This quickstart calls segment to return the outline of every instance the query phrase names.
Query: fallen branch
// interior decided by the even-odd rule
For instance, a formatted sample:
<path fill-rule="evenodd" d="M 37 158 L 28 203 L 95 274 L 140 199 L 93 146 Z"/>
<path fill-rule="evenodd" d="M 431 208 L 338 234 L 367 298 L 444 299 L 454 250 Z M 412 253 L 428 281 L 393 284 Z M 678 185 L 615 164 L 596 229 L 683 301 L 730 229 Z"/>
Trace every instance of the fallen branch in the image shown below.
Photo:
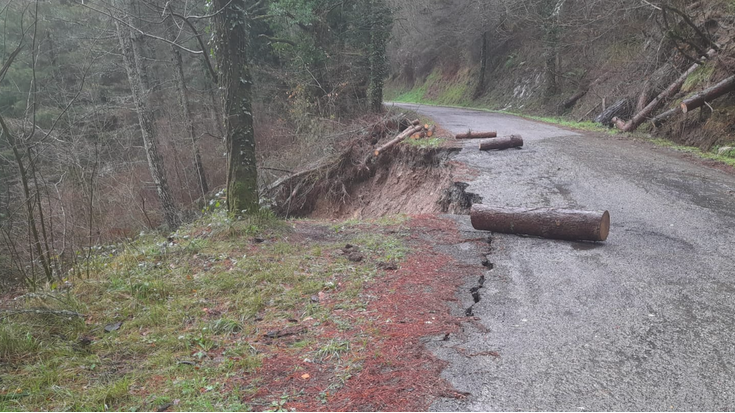
<path fill-rule="evenodd" d="M 653 126 L 657 128 L 663 125 L 667 121 L 671 118 L 681 113 L 681 107 L 677 107 L 666 111 L 658 115 L 651 119 Z"/>
<path fill-rule="evenodd" d="M 421 132 L 424 128 L 423 125 L 418 125 L 409 128 L 402 132 L 397 136 L 393 139 L 385 144 L 375 149 L 373 155 L 377 157 L 383 152 L 388 149 L 389 149 L 398 143 L 404 140 L 415 133 Z"/>
<path fill-rule="evenodd" d="M 493 207 L 480 204 L 474 204 L 471 209 L 470 215 L 472 224 L 475 229 L 504 233 L 533 235 L 548 238 L 568 240 L 579 240 L 604 241 L 608 237 L 610 225 L 610 219 L 608 211 L 585 211 L 543 208 L 532 209 Z"/>

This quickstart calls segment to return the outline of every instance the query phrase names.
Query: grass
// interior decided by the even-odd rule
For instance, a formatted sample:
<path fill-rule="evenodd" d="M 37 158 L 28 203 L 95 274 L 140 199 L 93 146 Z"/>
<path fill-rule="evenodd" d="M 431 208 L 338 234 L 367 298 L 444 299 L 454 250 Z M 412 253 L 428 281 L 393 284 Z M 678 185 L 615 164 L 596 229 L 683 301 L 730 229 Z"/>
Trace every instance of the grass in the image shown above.
<path fill-rule="evenodd" d="M 271 352 L 285 352 L 330 363 L 359 365 L 353 350 L 364 348 L 365 335 L 321 338 L 319 325 L 333 325 L 336 332 L 351 332 L 366 321 L 358 316 L 344 317 L 344 311 L 364 311 L 369 299 L 362 290 L 381 273 L 376 264 L 405 257 L 409 251 L 400 237 L 405 215 L 366 222 L 354 220 L 336 223 L 326 241 L 299 238 L 293 230 L 308 221 L 281 221 L 268 213 L 235 221 L 218 210 L 167 238 L 153 234 L 142 236 L 114 255 L 100 254 L 93 268 L 99 269 L 88 278 L 72 278 L 68 290 L 52 289 L 23 297 L 21 307 L 69 310 L 85 314 L 85 318 L 68 318 L 50 314 L 18 314 L 0 318 L 0 411 L 71 410 L 154 410 L 175 402 L 174 410 L 254 410 L 275 402 L 274 408 L 284 408 L 281 398 L 260 400 L 255 395 L 274 387 L 261 379 L 264 361 Z M 284 347 L 260 343 L 265 332 L 288 328 L 293 320 L 313 319 L 316 325 Z M 359 247 L 365 259 L 358 263 L 349 261 L 339 250 L 348 242 Z M 318 294 L 329 294 L 329 306 L 311 299 Z M 119 329 L 104 330 L 115 323 L 121 323 Z M 266 241 L 255 243 L 254 236 Z"/>
<path fill-rule="evenodd" d="M 590 121 L 577 122 L 559 117 L 549 117 L 531 116 L 513 113 L 514 115 L 521 116 L 530 119 L 576 129 L 605 133 L 618 133 L 617 129 L 611 129 L 594 122 Z"/>
<path fill-rule="evenodd" d="M 699 67 L 689 76 L 687 78 L 682 86 L 681 91 L 684 92 L 690 92 L 698 88 L 702 84 L 706 82 L 711 78 L 713 74 L 715 69 L 715 65 L 710 64 L 706 64 Z"/>
<path fill-rule="evenodd" d="M 659 146 L 666 147 L 680 152 L 684 152 L 692 154 L 704 159 L 714 160 L 725 164 L 731 166 L 735 167 L 735 159 L 732 155 L 732 153 L 722 155 L 718 154 L 718 148 L 714 148 L 709 152 L 702 151 L 701 149 L 694 147 L 679 145 L 665 139 L 656 138 L 654 139 L 650 139 L 651 142 Z"/>

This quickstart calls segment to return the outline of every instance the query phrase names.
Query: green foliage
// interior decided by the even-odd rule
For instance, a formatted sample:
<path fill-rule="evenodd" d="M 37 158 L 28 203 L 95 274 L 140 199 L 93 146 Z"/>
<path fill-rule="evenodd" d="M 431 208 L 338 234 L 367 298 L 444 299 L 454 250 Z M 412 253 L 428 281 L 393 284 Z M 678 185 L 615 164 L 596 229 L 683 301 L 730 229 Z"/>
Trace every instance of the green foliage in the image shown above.
<path fill-rule="evenodd" d="M 681 88 L 682 92 L 688 92 L 693 91 L 703 84 L 707 82 L 712 76 L 715 70 L 715 64 L 704 64 L 697 68 L 692 74 L 688 76 Z"/>
<path fill-rule="evenodd" d="M 30 330 L 13 323 L 0 321 L 0 362 L 9 362 L 31 357 L 37 352 L 40 346 L 40 342 L 32 335 Z"/>
<path fill-rule="evenodd" d="M 270 3 L 269 14 L 278 17 L 269 20 L 273 49 L 279 59 L 293 75 L 289 77 L 288 93 L 290 104 L 301 107 L 300 112 L 306 107 L 309 115 L 318 115 L 324 117 L 339 116 L 351 113 L 362 107 L 369 94 L 375 98 L 382 97 L 382 81 L 387 75 L 385 48 L 390 35 L 391 11 L 382 0 L 370 0 L 346 3 L 340 0 L 278 0 Z"/>
<path fill-rule="evenodd" d="M 719 154 L 716 146 L 711 151 L 707 152 L 695 147 L 680 145 L 676 144 L 669 140 L 659 138 L 655 138 L 650 140 L 653 143 L 659 146 L 671 148 L 673 150 L 692 154 L 704 159 L 708 159 L 724 163 L 724 164 L 735 167 L 735 158 L 730 157 L 732 151 L 729 153 Z"/>

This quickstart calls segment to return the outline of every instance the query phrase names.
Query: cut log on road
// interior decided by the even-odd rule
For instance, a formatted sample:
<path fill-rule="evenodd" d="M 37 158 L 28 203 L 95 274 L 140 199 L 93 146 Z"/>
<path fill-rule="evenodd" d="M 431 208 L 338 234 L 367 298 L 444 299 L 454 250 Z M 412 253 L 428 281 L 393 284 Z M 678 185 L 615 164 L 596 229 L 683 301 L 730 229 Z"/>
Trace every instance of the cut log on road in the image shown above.
<path fill-rule="evenodd" d="M 497 132 L 493 131 L 483 132 L 475 132 L 469 131 L 466 133 L 458 134 L 454 137 L 457 139 L 482 139 L 493 138 L 497 137 Z"/>
<path fill-rule="evenodd" d="M 423 130 L 423 125 L 418 124 L 409 128 L 402 132 L 395 138 L 383 145 L 375 149 L 374 154 L 376 157 L 382 152 L 390 148 L 400 142 L 404 140 L 408 137 Z"/>
<path fill-rule="evenodd" d="M 685 100 L 681 104 L 681 111 L 684 113 L 702 106 L 707 102 L 709 102 L 731 91 L 735 90 L 735 76 L 731 76 L 718 83 L 710 88 L 704 90 Z"/>
<path fill-rule="evenodd" d="M 610 225 L 610 219 L 608 211 L 587 211 L 541 208 L 534 209 L 495 207 L 479 204 L 474 204 L 471 209 L 470 215 L 472 224 L 475 229 L 504 233 L 533 235 L 548 238 L 567 240 L 578 240 L 605 241 L 608 237 Z"/>
<path fill-rule="evenodd" d="M 523 146 L 523 140 L 521 136 L 517 135 L 511 135 L 507 137 L 502 137 L 489 139 L 480 141 L 479 146 L 479 150 L 483 151 L 492 150 L 499 150 Z"/>
<path fill-rule="evenodd" d="M 695 63 L 675 81 L 655 98 L 642 110 L 637 113 L 627 122 L 618 122 L 617 124 L 618 128 L 625 132 L 630 132 L 635 130 L 665 100 L 669 98 L 679 91 L 689 76 L 700 67 L 701 63 Z M 715 49 L 710 49 L 704 59 L 711 59 L 716 53 Z"/>

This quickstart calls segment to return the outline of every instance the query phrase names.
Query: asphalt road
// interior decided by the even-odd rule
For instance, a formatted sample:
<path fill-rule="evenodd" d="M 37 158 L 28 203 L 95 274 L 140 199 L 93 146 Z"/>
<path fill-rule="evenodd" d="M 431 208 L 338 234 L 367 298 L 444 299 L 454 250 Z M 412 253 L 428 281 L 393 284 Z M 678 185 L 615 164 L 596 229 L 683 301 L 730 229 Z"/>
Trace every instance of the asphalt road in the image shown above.
<path fill-rule="evenodd" d="M 692 411 L 735 410 L 735 176 L 707 166 L 674 151 L 638 141 L 599 134 L 572 131 L 511 116 L 460 109 L 407 105 L 455 133 L 468 130 L 498 130 L 499 136 L 517 133 L 525 139 L 524 149 L 480 153 L 472 141 L 455 157 L 481 173 L 466 190 L 479 194 L 487 205 L 526 207 L 559 207 L 610 211 L 612 224 L 608 240 L 603 243 L 577 243 L 495 233 L 490 258 L 495 268 L 487 272 L 479 303 L 472 306 L 479 325 L 468 324 L 448 341 L 428 340 L 429 347 L 441 358 L 450 362 L 443 375 L 459 390 L 471 393 L 465 400 L 441 399 L 432 406 L 432 410 L 453 411 Z M 454 247 L 452 252 L 472 265 L 479 263 L 478 253 L 470 242 Z M 467 238 L 478 238 L 465 216 L 456 219 Z M 457 313 L 473 302 L 469 292 L 462 289 Z M 484 271 L 478 265 L 477 274 L 468 274 L 467 290 Z"/>

